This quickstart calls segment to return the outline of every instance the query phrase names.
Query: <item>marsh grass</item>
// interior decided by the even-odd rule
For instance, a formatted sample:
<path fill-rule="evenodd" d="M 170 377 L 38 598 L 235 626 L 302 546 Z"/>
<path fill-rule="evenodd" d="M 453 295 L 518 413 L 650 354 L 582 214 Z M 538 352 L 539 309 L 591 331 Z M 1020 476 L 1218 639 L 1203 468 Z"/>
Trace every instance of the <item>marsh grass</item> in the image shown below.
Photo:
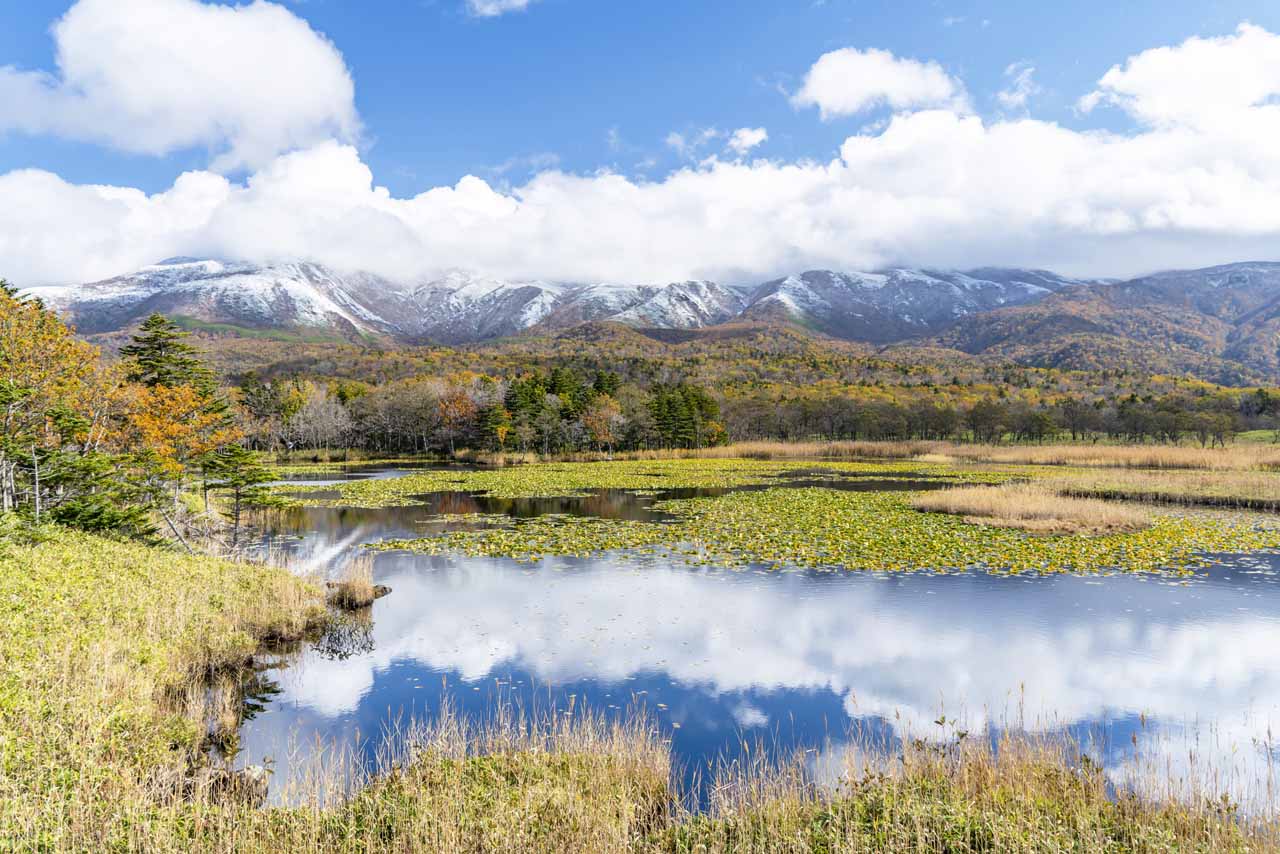
<path fill-rule="evenodd" d="M 1231 509 L 1273 511 L 1280 510 L 1280 473 L 1257 471 L 1086 471 L 1074 471 L 1068 476 L 1045 481 L 1045 487 L 1057 490 L 1061 495 L 1191 506 L 1218 507 Z"/>
<path fill-rule="evenodd" d="M 704 449 L 659 449 L 616 453 L 609 458 L 619 460 L 724 459 L 782 460 L 797 459 L 826 460 L 912 460 L 920 462 L 962 462 L 1010 465 L 1081 466 L 1113 468 L 1228 471 L 1267 470 L 1280 469 L 1280 447 L 1245 442 L 1226 448 L 1162 445 L 1049 444 L 1039 445 L 992 445 L 936 441 L 912 440 L 908 441 L 815 441 L 801 442 L 751 441 Z M 537 462 L 537 454 L 473 455 L 473 461 L 498 465 Z M 580 453 L 562 457 L 567 461 L 597 461 L 605 458 L 604 454 Z"/>
<path fill-rule="evenodd" d="M 760 753 L 716 767 L 707 811 L 686 815 L 661 834 L 655 849 L 673 852 L 884 852 L 1231 851 L 1276 851 L 1276 812 L 1246 813 L 1234 802 L 1208 789 L 1182 799 L 1151 799 L 1117 785 L 1088 748 L 1068 736 L 1030 734 L 1022 731 L 956 733 L 944 740 L 904 739 L 901 743 L 863 733 L 824 752 L 825 775 L 813 773 L 815 763 L 799 754 L 775 757 Z M 1151 789 L 1164 786 L 1158 769 L 1138 782 Z"/>
<path fill-rule="evenodd" d="M 1141 508 L 1093 498 L 1066 497 L 1040 483 L 1009 483 L 996 486 L 970 486 L 924 493 L 913 498 L 911 504 L 918 510 L 961 516 L 969 523 L 1020 529 L 1035 533 L 1074 534 L 1103 534 L 1139 531 L 1151 526 L 1151 516 Z"/>
<path fill-rule="evenodd" d="M 1088 748 L 1068 736 L 986 731 L 972 734 L 959 732 L 944 740 L 905 739 L 901 743 L 857 733 L 845 746 L 828 749 L 836 779 L 824 782 L 814 777 L 810 764 L 800 755 L 771 759 L 761 753 L 745 762 L 723 763 L 716 771 L 709 808 L 705 814 L 686 815 L 661 835 L 658 849 L 673 852 L 995 852 L 1119 851 L 1130 852 L 1204 851 L 1276 851 L 1280 845 L 1273 803 L 1268 811 L 1247 814 L 1232 800 L 1208 789 L 1180 798 L 1149 799 L 1133 789 L 1119 788 Z M 1147 789 L 1174 788 L 1157 767 L 1148 767 L 1136 782 Z"/>
<path fill-rule="evenodd" d="M 0 839 L 40 840 L 41 847 L 56 850 L 78 835 L 117 825 L 119 804 L 149 804 L 179 794 L 201 764 L 208 737 L 231 728 L 228 700 L 215 689 L 219 676 L 239 669 L 264 640 L 299 637 L 325 619 L 319 590 L 288 573 L 263 567 L 193 556 L 71 532 L 60 532 L 39 544 L 0 539 L 0 737 Z"/>
<path fill-rule="evenodd" d="M 340 576 L 335 580 L 326 583 L 327 591 L 326 598 L 330 605 L 348 610 L 355 610 L 369 607 L 379 597 L 381 590 L 373 584 L 373 557 L 363 553 L 352 558 L 342 567 Z"/>

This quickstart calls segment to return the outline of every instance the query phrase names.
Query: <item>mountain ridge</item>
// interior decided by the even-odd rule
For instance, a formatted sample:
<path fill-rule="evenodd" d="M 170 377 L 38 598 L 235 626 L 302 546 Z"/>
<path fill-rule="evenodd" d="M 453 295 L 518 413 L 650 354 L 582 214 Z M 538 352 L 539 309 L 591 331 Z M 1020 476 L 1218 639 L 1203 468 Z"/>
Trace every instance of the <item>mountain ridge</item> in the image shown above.
<path fill-rule="evenodd" d="M 459 270 L 409 285 L 365 272 L 343 273 L 306 261 L 261 265 L 216 259 L 170 258 L 135 273 L 81 285 L 30 289 L 89 335 L 119 334 L 155 310 L 211 326 L 260 330 L 317 332 L 351 340 L 373 338 L 399 345 L 466 345 L 525 335 L 554 334 L 590 323 L 613 323 L 664 334 L 669 341 L 728 324 L 789 324 L 816 334 L 883 347 L 911 344 L 995 357 L 1032 366 L 1091 369 L 1100 367 L 1184 374 L 1230 385 L 1280 379 L 1280 262 L 1242 262 L 1193 270 L 1167 270 L 1128 280 L 1071 278 L 1041 269 L 985 267 L 965 271 L 901 267 L 869 272 L 810 270 L 747 287 L 697 280 L 659 284 L 589 283 L 501 279 Z"/>
<path fill-rule="evenodd" d="M 527 279 L 502 279 L 456 270 L 432 280 L 406 284 L 368 273 L 340 273 L 307 260 L 265 265 L 214 259 L 175 257 L 124 275 L 79 285 L 33 288 L 30 292 L 72 317 L 85 333 L 109 332 L 136 322 L 152 310 L 191 316 L 206 321 L 281 328 L 329 326 L 390 335 L 399 340 L 459 344 L 601 320 L 672 329 L 702 328 L 740 318 L 778 315 L 842 337 L 859 337 L 857 329 L 846 330 L 839 319 L 855 314 L 891 341 L 933 331 L 963 315 L 997 306 L 1028 302 L 1075 281 L 1043 271 L 984 269 L 984 280 L 959 271 L 897 269 L 861 274 L 813 270 L 750 287 L 728 286 L 706 280 L 689 280 L 662 284 L 582 283 Z"/>

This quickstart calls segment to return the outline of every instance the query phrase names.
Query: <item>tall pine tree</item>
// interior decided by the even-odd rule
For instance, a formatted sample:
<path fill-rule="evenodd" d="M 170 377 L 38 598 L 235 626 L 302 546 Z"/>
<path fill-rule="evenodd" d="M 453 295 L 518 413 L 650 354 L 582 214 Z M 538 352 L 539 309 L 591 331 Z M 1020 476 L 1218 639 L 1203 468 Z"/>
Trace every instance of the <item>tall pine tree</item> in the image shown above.
<path fill-rule="evenodd" d="M 129 380 L 147 386 L 193 386 L 211 397 L 216 394 L 216 384 L 212 371 L 202 362 L 196 349 L 185 341 L 189 334 L 172 321 L 158 313 L 153 313 L 143 323 L 130 344 L 121 348 L 120 354 L 131 362 L 127 375 Z"/>

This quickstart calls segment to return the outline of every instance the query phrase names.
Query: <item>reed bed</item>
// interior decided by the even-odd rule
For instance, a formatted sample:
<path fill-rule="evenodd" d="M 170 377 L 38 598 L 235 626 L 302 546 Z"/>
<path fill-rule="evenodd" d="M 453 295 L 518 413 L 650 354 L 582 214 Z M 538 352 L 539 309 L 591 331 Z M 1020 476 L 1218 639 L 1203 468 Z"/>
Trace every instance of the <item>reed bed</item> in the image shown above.
<path fill-rule="evenodd" d="M 1267 446 L 1242 444 L 1216 449 L 1167 445 L 1075 445 L 1005 446 L 952 445 L 938 451 L 960 461 L 1002 464 L 1056 465 L 1132 469 L 1234 471 L 1280 469 L 1280 449 Z"/>
<path fill-rule="evenodd" d="M 994 445 L 914 440 L 910 441 L 806 441 L 802 442 L 750 441 L 703 449 L 655 449 L 615 453 L 585 452 L 554 456 L 557 460 L 581 462 L 606 460 L 736 459 L 773 460 L 809 459 L 816 460 L 907 460 L 942 463 L 956 462 L 1010 465 L 1078 466 L 1135 469 L 1237 471 L 1280 469 L 1280 447 L 1257 444 L 1239 444 L 1226 448 L 1205 448 L 1169 445 L 1109 445 L 1093 444 Z M 467 461 L 497 466 L 533 463 L 545 459 L 534 453 L 502 452 L 497 453 L 467 452 Z"/>
<path fill-rule="evenodd" d="M 1151 516 L 1141 508 L 1098 499 L 1064 496 L 1054 489 L 1039 483 L 1010 483 L 994 486 L 972 486 L 922 493 L 911 500 L 912 506 L 919 510 L 961 516 L 969 523 L 1021 529 L 1035 533 L 1076 534 L 1109 534 L 1143 530 L 1151 525 Z"/>
<path fill-rule="evenodd" d="M 1280 473 L 1253 471 L 1078 471 L 1067 477 L 1044 481 L 1045 486 L 1067 496 L 1247 510 L 1280 511 Z"/>
<path fill-rule="evenodd" d="M 909 459 L 934 462 L 958 462 L 1018 465 L 1073 466 L 1114 468 L 1231 471 L 1280 468 L 1280 448 L 1248 444 L 1216 449 L 1167 445 L 1094 445 L 1072 444 L 1033 445 L 992 445 L 921 441 L 901 442 L 819 442 L 795 443 L 756 442 L 731 445 L 705 451 L 709 456 L 737 456 L 762 459 L 809 458 L 854 459 Z"/>

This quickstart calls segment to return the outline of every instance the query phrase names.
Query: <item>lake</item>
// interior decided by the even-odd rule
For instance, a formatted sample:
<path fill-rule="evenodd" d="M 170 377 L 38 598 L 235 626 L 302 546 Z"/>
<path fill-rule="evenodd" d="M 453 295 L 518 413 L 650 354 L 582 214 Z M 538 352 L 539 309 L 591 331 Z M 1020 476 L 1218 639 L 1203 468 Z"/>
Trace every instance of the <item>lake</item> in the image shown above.
<path fill-rule="evenodd" d="M 808 749 L 814 769 L 855 730 L 889 737 L 947 738 L 956 719 L 964 729 L 1015 727 L 1087 737 L 1117 780 L 1150 762 L 1197 778 L 1235 773 L 1212 781 L 1244 801 L 1261 798 L 1280 752 L 1269 740 L 1280 716 L 1280 555 L 1222 556 L 1220 564 L 1189 579 L 1146 574 L 1072 576 L 786 571 L 695 567 L 669 557 L 546 559 L 534 565 L 501 559 L 385 552 L 374 556 L 375 581 L 394 590 L 344 633 L 275 660 L 260 674 L 259 706 L 242 727 L 239 764 L 270 763 L 273 799 L 283 801 L 314 768 L 311 761 L 339 749 L 371 764 L 392 723 L 432 717 L 445 699 L 463 713 L 483 717 L 500 701 L 543 710 L 583 704 L 613 713 L 641 704 L 668 733 L 689 782 L 709 763 L 763 743 L 775 750 Z M 453 493 L 424 496 L 424 506 L 381 509 L 299 508 L 275 516 L 266 542 L 290 550 L 303 564 L 335 568 L 379 539 L 417 536 L 469 523 L 437 518 L 438 513 L 530 514 L 569 513 L 628 519 L 662 518 L 649 509 L 656 497 L 603 490 L 585 499 L 496 499 Z M 905 488 L 903 482 L 847 479 L 840 488 Z M 396 477 L 398 470 L 376 469 L 365 476 Z"/>

